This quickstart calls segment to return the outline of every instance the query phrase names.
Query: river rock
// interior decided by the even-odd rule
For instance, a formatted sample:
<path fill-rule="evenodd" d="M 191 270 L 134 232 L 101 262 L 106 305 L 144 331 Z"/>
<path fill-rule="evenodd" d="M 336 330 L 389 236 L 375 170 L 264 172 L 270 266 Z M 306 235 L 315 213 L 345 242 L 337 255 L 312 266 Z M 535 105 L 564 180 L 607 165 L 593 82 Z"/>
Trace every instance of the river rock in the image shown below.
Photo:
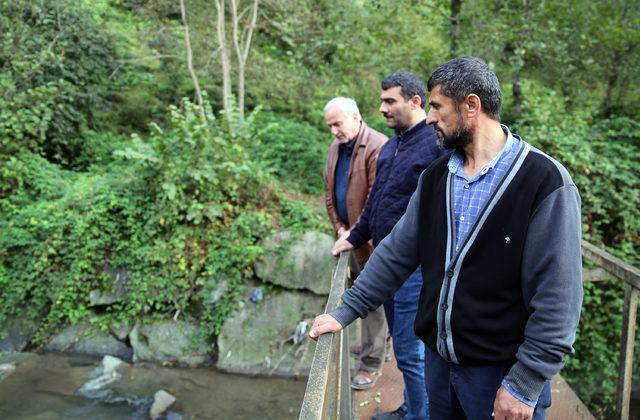
<path fill-rule="evenodd" d="M 218 339 L 219 355 L 217 365 L 219 369 L 229 372 L 255 375 L 259 374 L 289 376 L 307 375 L 315 350 L 315 342 L 306 338 L 300 345 L 293 345 L 292 338 L 301 320 L 310 323 L 315 315 L 322 312 L 327 298 L 304 291 L 293 291 L 283 290 L 267 294 L 260 305 L 245 305 L 237 310 L 224 324 Z"/>
<path fill-rule="evenodd" d="M 265 240 L 261 245 L 264 250 L 264 257 L 254 264 L 256 274 L 261 280 L 292 289 L 306 289 L 320 295 L 328 295 L 335 263 L 330 253 L 334 240 L 331 236 L 317 232 L 308 232 L 298 237 L 285 230 Z"/>
<path fill-rule="evenodd" d="M 158 419 L 161 415 L 164 412 L 175 402 L 176 398 L 169 393 L 163 390 L 159 390 L 159 391 L 155 393 L 153 403 L 149 411 L 149 415 L 152 420 Z"/>
<path fill-rule="evenodd" d="M 36 331 L 40 322 L 39 320 L 19 318 L 10 318 L 0 325 L 0 331 L 7 333 L 6 337 L 0 340 L 0 352 L 19 352 L 25 349 L 27 345 Z"/>
<path fill-rule="evenodd" d="M 119 340 L 121 341 L 125 341 L 130 333 L 133 327 L 129 325 L 124 324 L 120 324 L 117 326 L 110 326 L 110 333 L 114 336 Z"/>
<path fill-rule="evenodd" d="M 210 361 L 210 345 L 203 340 L 198 338 L 198 326 L 179 321 L 160 321 L 150 324 L 136 324 L 129 336 L 133 350 L 133 362 L 150 361 L 162 363 L 176 363 L 193 367 L 205 364 Z"/>
<path fill-rule="evenodd" d="M 90 305 L 95 306 L 104 306 L 109 305 L 121 300 L 127 293 L 127 288 L 130 281 L 130 277 L 127 271 L 122 268 L 114 268 L 107 266 L 103 269 L 103 273 L 109 278 L 104 282 L 103 289 L 91 289 L 89 296 Z"/>
<path fill-rule="evenodd" d="M 97 327 L 91 324 L 87 320 L 83 320 L 74 325 L 68 326 L 55 336 L 44 348 L 48 351 L 67 351 L 71 352 L 97 356 L 112 355 L 125 360 L 131 360 L 133 355 L 132 349 L 108 333 L 100 331 Z"/>
<path fill-rule="evenodd" d="M 4 364 L 0 364 L 0 381 L 1 381 L 7 377 L 16 370 L 16 365 L 13 363 L 2 363 Z"/>
<path fill-rule="evenodd" d="M 213 305 L 219 302 L 227 291 L 229 287 L 229 283 L 226 279 L 218 280 L 214 279 L 210 279 L 204 284 L 203 292 L 205 295 L 204 303 L 207 305 Z"/>
<path fill-rule="evenodd" d="M 88 381 L 82 385 L 78 391 L 78 394 L 90 399 L 106 399 L 112 396 L 113 392 L 110 390 L 105 390 L 106 387 L 120 380 L 123 376 L 114 370 L 113 372 L 104 374 Z"/>

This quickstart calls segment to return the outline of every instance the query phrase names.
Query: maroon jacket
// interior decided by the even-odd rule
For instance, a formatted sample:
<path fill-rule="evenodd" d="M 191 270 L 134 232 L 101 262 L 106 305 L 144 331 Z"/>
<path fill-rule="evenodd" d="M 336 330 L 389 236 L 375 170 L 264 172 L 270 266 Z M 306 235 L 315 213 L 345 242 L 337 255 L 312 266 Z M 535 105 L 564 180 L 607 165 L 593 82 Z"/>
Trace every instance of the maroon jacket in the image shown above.
<path fill-rule="evenodd" d="M 347 212 L 353 227 L 358 220 L 365 206 L 370 191 L 375 179 L 377 158 L 380 150 L 387 140 L 385 135 L 374 130 L 366 125 L 363 120 L 352 154 L 349 168 L 347 190 Z M 335 139 L 330 146 L 324 175 L 325 185 L 325 195 L 327 211 L 334 230 L 338 231 L 340 227 L 347 229 L 351 228 L 340 217 L 336 208 L 335 191 L 335 171 L 339 155 L 339 142 Z M 373 249 L 370 241 L 354 250 L 354 256 L 360 265 L 365 263 Z"/>

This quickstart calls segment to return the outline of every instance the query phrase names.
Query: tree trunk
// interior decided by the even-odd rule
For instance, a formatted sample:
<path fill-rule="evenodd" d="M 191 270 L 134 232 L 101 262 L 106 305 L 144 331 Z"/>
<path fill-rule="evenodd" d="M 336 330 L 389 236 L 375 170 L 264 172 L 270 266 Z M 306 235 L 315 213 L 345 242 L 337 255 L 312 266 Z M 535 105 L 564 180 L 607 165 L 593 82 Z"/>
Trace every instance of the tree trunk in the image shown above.
<path fill-rule="evenodd" d="M 239 30 L 241 15 L 239 18 L 237 11 L 237 0 L 231 0 L 233 25 L 233 40 L 238 62 L 238 106 L 241 116 L 244 116 L 245 100 L 245 70 L 253 32 L 256 25 L 259 0 L 254 0 L 252 6 L 252 14 L 246 28 L 246 37 L 243 41 Z M 243 48 L 240 47 L 243 42 Z"/>
<path fill-rule="evenodd" d="M 460 23 L 460 13 L 463 0 L 451 0 L 451 15 L 450 19 L 451 23 L 451 28 L 450 32 L 451 36 L 450 51 L 450 58 L 456 58 L 459 54 Z"/>
<path fill-rule="evenodd" d="M 603 102 L 601 107 L 601 111 L 602 115 L 606 117 L 610 117 L 613 112 L 615 106 L 614 105 L 613 94 L 618 81 L 618 69 L 619 57 L 619 53 L 617 50 L 614 54 L 613 63 L 617 64 L 611 67 L 608 79 L 607 88 Z"/>
<path fill-rule="evenodd" d="M 185 5 L 184 0 L 180 0 L 180 6 L 182 21 L 184 29 L 185 46 L 187 55 L 187 62 L 188 70 L 191 76 L 194 86 L 196 97 L 196 99 L 200 109 L 200 114 L 205 121 L 205 114 L 204 107 L 203 98 L 198 79 L 193 66 L 193 58 L 191 46 L 190 41 L 189 28 L 187 23 L 186 14 L 186 9 Z"/>
<path fill-rule="evenodd" d="M 523 97 L 520 81 L 519 71 L 517 69 L 512 76 L 512 84 L 513 106 L 512 112 L 513 114 L 513 118 L 516 119 L 520 116 L 522 107 Z"/>
<path fill-rule="evenodd" d="M 230 61 L 227 43 L 226 44 L 225 21 L 225 0 L 216 0 L 217 16 L 217 33 L 220 52 L 223 81 L 222 97 L 223 101 L 223 107 L 228 120 L 230 113 L 230 99 L 232 94 L 231 89 Z"/>

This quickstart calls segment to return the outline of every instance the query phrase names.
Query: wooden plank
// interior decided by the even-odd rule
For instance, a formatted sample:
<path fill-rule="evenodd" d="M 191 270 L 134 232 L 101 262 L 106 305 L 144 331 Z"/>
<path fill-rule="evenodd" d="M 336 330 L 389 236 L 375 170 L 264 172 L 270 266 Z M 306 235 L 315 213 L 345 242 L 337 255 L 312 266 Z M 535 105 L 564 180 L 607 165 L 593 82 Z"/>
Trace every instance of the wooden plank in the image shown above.
<path fill-rule="evenodd" d="M 623 280 L 637 289 L 640 289 L 640 269 L 624 262 L 616 257 L 590 243 L 583 240 L 582 243 L 582 255 L 616 277 Z"/>
<path fill-rule="evenodd" d="M 588 409 L 580 399 L 561 376 L 558 374 L 553 377 L 551 382 L 552 398 L 552 404 L 547 413 L 547 420 L 595 420 L 595 417 L 590 413 Z"/>
<path fill-rule="evenodd" d="M 623 318 L 623 326 L 621 342 L 619 374 L 617 388 L 617 402 L 616 407 L 621 419 L 625 420 L 629 418 L 630 397 L 631 393 L 632 371 L 636 329 L 636 322 L 638 291 L 635 287 L 626 284 Z"/>
<path fill-rule="evenodd" d="M 340 345 L 339 349 L 340 355 L 339 364 L 337 377 L 340 378 L 337 392 L 340 397 L 337 416 L 338 419 L 352 419 L 353 417 L 352 394 L 350 386 L 351 372 L 351 366 L 348 347 L 349 347 L 349 334 L 344 329 L 340 334 Z"/>
<path fill-rule="evenodd" d="M 391 360 L 383 362 L 382 369 L 382 373 L 372 388 L 355 392 L 355 407 L 358 413 L 356 418 L 360 420 L 370 420 L 373 415 L 383 412 L 391 412 L 398 408 L 404 401 L 404 382 L 401 371 L 398 370 L 395 356 L 391 349 Z"/>
<path fill-rule="evenodd" d="M 325 334 L 319 337 L 316 348 L 299 417 L 300 420 L 319 420 L 329 418 L 335 418 L 339 411 L 340 401 L 343 396 L 338 391 L 344 391 L 344 386 L 339 385 L 344 375 L 340 375 L 339 360 L 343 353 L 342 346 L 346 344 L 344 331 L 334 334 Z M 330 312 L 336 308 L 345 289 L 347 274 L 349 253 L 342 253 L 334 273 L 325 312 Z M 347 386 L 348 395 L 350 399 L 350 390 Z"/>

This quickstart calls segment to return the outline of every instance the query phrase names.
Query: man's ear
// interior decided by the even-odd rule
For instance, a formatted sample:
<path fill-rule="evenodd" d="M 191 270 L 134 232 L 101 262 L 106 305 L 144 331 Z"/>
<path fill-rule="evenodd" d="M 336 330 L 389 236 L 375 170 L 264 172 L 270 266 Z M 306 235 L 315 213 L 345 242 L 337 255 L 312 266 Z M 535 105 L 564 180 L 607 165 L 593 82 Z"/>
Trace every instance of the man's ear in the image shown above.
<path fill-rule="evenodd" d="M 418 95 L 413 95 L 415 96 L 411 97 L 410 101 L 414 107 L 421 108 L 422 100 L 420 96 Z"/>
<path fill-rule="evenodd" d="M 472 94 L 467 95 L 465 102 L 466 108 L 467 113 L 469 117 L 477 116 L 480 112 L 482 107 L 480 98 L 476 94 L 470 93 Z"/>

